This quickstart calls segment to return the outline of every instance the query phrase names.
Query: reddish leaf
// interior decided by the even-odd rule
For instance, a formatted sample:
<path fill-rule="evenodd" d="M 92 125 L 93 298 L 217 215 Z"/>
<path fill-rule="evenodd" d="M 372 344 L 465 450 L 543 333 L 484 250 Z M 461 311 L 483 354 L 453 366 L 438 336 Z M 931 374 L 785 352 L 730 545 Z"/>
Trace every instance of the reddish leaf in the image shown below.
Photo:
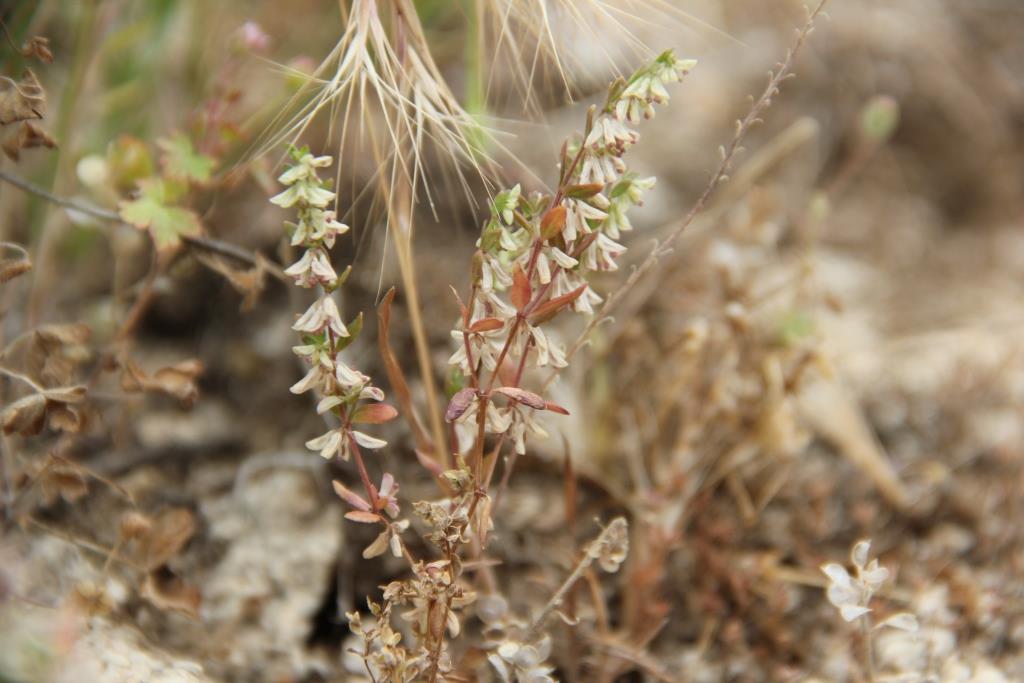
<path fill-rule="evenodd" d="M 345 514 L 345 518 L 355 522 L 374 524 L 380 520 L 380 516 L 378 514 L 371 512 L 359 510 L 352 510 Z"/>
<path fill-rule="evenodd" d="M 585 284 L 567 293 L 549 300 L 535 309 L 529 316 L 531 325 L 537 325 L 547 321 L 554 317 L 554 316 L 581 296 L 589 285 Z"/>
<path fill-rule="evenodd" d="M 550 402 L 545 402 L 544 409 L 553 412 L 564 415 L 570 415 L 569 411 L 563 407 L 557 404 Z"/>
<path fill-rule="evenodd" d="M 569 186 L 565 191 L 565 196 L 575 199 L 588 199 L 598 194 L 604 189 L 604 185 L 600 183 L 590 183 L 588 184 L 580 184 Z"/>
<path fill-rule="evenodd" d="M 479 333 L 501 329 L 504 325 L 504 322 L 500 318 L 488 317 L 476 321 L 469 326 L 468 331 L 474 333 Z"/>
<path fill-rule="evenodd" d="M 394 407 L 386 403 L 374 403 L 360 406 L 353 414 L 351 420 L 353 423 L 364 424 L 379 424 L 387 422 L 397 417 L 398 413 Z"/>
<path fill-rule="evenodd" d="M 448 422 L 452 422 L 457 419 L 467 411 L 476 395 L 476 389 L 470 388 L 465 388 L 453 395 L 446 410 L 445 419 Z"/>
<path fill-rule="evenodd" d="M 332 484 L 335 491 L 343 500 L 357 510 L 369 512 L 371 508 L 370 504 L 360 496 L 346 487 L 339 480 L 334 480 Z"/>
<path fill-rule="evenodd" d="M 544 214 L 541 220 L 540 231 L 542 240 L 548 241 L 561 233 L 566 223 L 567 210 L 565 206 L 560 205 L 548 209 Z"/>
<path fill-rule="evenodd" d="M 514 387 L 499 387 L 493 391 L 504 395 L 513 400 L 538 410 L 544 410 L 546 406 L 546 402 L 538 395 L 529 391 Z"/>
<path fill-rule="evenodd" d="M 510 293 L 511 302 L 519 312 L 522 312 L 528 304 L 531 298 L 531 289 L 529 281 L 521 266 L 517 262 L 513 274 L 513 282 Z"/>

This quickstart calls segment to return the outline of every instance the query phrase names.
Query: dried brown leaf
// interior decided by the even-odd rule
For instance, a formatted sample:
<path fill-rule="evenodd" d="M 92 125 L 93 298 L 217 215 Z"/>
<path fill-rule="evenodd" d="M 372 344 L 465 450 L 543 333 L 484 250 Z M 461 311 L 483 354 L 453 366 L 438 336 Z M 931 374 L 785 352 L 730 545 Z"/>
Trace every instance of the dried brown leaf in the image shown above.
<path fill-rule="evenodd" d="M 46 99 L 45 92 L 34 74 L 30 69 L 26 69 L 19 82 L 6 77 L 0 78 L 0 126 L 20 121 L 43 118 L 46 110 Z"/>
<path fill-rule="evenodd" d="M 84 425 L 85 420 L 83 414 L 78 410 L 66 404 L 50 401 L 47 405 L 47 413 L 48 423 L 51 429 L 55 429 L 68 433 L 79 433 Z"/>
<path fill-rule="evenodd" d="M 22 56 L 27 57 L 33 57 L 44 63 L 49 64 L 53 62 L 54 56 L 52 52 L 49 48 L 49 39 L 42 36 L 34 36 L 23 44 L 21 51 Z"/>
<path fill-rule="evenodd" d="M 196 522 L 194 514 L 188 508 L 170 508 L 162 511 L 154 518 L 149 534 L 143 538 L 139 548 L 140 564 L 151 570 L 161 567 L 180 552 L 196 532 Z"/>
<path fill-rule="evenodd" d="M 84 385 L 76 385 L 72 386 L 66 386 L 47 389 L 42 392 L 47 400 L 56 403 L 79 403 L 85 398 L 87 390 Z"/>
<path fill-rule="evenodd" d="M 73 503 L 88 494 L 88 482 L 84 471 L 79 467 L 68 461 L 49 460 L 44 466 L 39 476 L 39 484 L 42 497 L 45 505 L 52 505 L 59 497 L 69 503 Z"/>
<path fill-rule="evenodd" d="M 39 433 L 42 429 L 45 421 L 47 401 L 41 394 L 36 393 L 24 397 L 12 403 L 5 408 L 1 416 L 3 432 L 7 434 L 17 433 L 22 436 L 31 436 Z"/>
<path fill-rule="evenodd" d="M 20 160 L 20 154 L 22 150 L 44 147 L 50 149 L 54 149 L 58 146 L 56 140 L 44 129 L 39 124 L 29 121 L 23 121 L 15 134 L 6 139 L 2 146 L 5 155 L 15 162 Z"/>
<path fill-rule="evenodd" d="M 246 269 L 235 268 L 224 258 L 210 254 L 196 252 L 195 257 L 207 267 L 225 278 L 239 294 L 243 296 L 241 307 L 242 312 L 248 312 L 254 307 L 265 287 L 268 262 L 258 252 L 255 257 L 256 263 L 252 268 Z"/>
<path fill-rule="evenodd" d="M 198 588 L 188 583 L 168 570 L 164 569 L 148 573 L 140 591 L 140 595 L 160 610 L 178 612 L 193 618 L 198 618 L 202 597 Z"/>
<path fill-rule="evenodd" d="M 32 265 L 28 258 L 19 258 L 15 259 L 7 259 L 0 261 L 0 283 L 5 283 L 18 277 L 28 272 L 32 269 Z"/>

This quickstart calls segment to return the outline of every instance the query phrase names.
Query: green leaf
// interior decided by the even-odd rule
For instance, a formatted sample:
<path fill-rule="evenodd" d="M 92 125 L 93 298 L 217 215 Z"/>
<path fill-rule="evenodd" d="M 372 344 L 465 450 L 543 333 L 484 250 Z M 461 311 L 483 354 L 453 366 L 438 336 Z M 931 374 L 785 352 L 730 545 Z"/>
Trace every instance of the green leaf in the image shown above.
<path fill-rule="evenodd" d="M 161 159 L 163 170 L 168 177 L 193 182 L 197 184 L 204 184 L 210 181 L 216 162 L 213 158 L 197 152 L 194 148 L 190 139 L 182 133 L 176 133 L 172 137 L 158 140 L 157 144 L 163 152 Z"/>
<path fill-rule="evenodd" d="M 136 227 L 149 231 L 158 250 L 178 246 L 181 235 L 198 235 L 201 231 L 201 225 L 197 213 L 185 208 L 168 205 L 175 194 L 174 186 L 158 179 L 147 179 L 139 182 L 140 194 L 137 198 L 119 202 L 119 214 L 124 221 Z"/>

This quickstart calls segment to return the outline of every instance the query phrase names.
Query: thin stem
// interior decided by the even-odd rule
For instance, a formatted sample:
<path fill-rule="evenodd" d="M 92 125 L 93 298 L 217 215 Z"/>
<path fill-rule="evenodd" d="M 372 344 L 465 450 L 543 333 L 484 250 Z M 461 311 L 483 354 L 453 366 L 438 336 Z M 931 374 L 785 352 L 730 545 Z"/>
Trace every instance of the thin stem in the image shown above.
<path fill-rule="evenodd" d="M 46 391 L 45 387 L 40 385 L 26 375 L 2 366 L 0 366 L 0 374 L 4 375 L 8 377 L 25 383 L 38 393 L 42 393 Z"/>
<path fill-rule="evenodd" d="M 348 429 L 344 430 L 349 441 L 350 445 L 360 478 L 370 500 L 372 506 L 375 511 L 379 509 L 379 500 L 376 489 L 372 484 L 367 471 L 366 466 L 357 442 L 354 437 Z"/>
<path fill-rule="evenodd" d="M 860 620 L 863 637 L 863 652 L 865 669 L 868 677 L 869 683 L 875 683 L 876 679 L 876 669 L 873 649 L 872 634 L 873 630 L 869 614 L 865 614 Z"/>
<path fill-rule="evenodd" d="M 56 195 L 7 171 L 0 169 L 0 179 L 26 192 L 34 195 L 56 205 L 82 213 L 105 221 L 128 225 L 117 212 L 99 207 L 89 203 Z M 266 259 L 262 259 L 236 245 L 208 237 L 183 235 L 180 238 L 191 248 L 231 258 L 235 260 L 253 267 L 263 266 L 278 280 L 291 284 L 291 279 L 286 276 L 280 267 Z"/>
<path fill-rule="evenodd" d="M 539 630 L 547 619 L 562 601 L 567 593 L 584 574 L 598 556 L 603 545 L 607 544 L 612 534 L 621 534 L 626 521 L 621 516 L 611 522 L 594 541 L 589 544 L 586 551 L 574 570 L 567 578 L 537 616 L 531 623 L 528 631 L 533 641 L 539 634 Z"/>

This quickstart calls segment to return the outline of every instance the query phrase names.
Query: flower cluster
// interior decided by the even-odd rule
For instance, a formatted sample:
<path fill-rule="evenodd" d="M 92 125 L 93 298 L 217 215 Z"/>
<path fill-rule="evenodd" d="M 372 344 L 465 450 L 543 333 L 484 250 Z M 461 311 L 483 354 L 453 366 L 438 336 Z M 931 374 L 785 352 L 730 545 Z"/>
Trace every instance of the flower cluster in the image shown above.
<path fill-rule="evenodd" d="M 318 288 L 319 296 L 291 327 L 301 334 L 303 343 L 293 347 L 293 351 L 309 363 L 310 368 L 304 377 L 290 388 L 293 393 L 300 394 L 314 389 L 322 397 L 317 406 L 318 414 L 334 413 L 341 419 L 341 425 L 310 441 L 305 445 L 327 459 L 338 457 L 348 460 L 354 445 L 373 450 L 385 446 L 387 442 L 351 428 L 352 423 L 382 421 L 381 417 L 390 412 L 386 406 L 360 405 L 365 401 L 383 401 L 384 393 L 370 383 L 370 378 L 341 360 L 340 353 L 355 337 L 361 327 L 361 317 L 348 326 L 343 321 L 332 294 L 343 285 L 349 270 L 339 276 L 331 264 L 329 251 L 338 236 L 350 229 L 336 220 L 336 212 L 326 209 L 336 196 L 319 177 L 317 169 L 329 167 L 333 160 L 327 156 L 315 157 L 304 148 L 292 151 L 293 164 L 277 179 L 288 188 L 272 198 L 271 202 L 283 208 L 296 209 L 299 222 L 287 224 L 291 233 L 291 245 L 305 248 L 302 257 L 285 271 L 302 288 Z"/>
<path fill-rule="evenodd" d="M 398 485 L 391 474 L 384 473 L 379 487 L 371 483 L 359 449 L 377 450 L 386 445 L 385 441 L 356 429 L 352 425 L 382 423 L 394 418 L 398 412 L 384 401 L 384 391 L 372 385 L 369 377 L 343 361 L 339 355 L 358 335 L 362 327 L 361 315 L 347 325 L 343 321 L 333 295 L 343 284 L 350 270 L 346 270 L 339 276 L 331 265 L 329 251 L 338 236 L 348 231 L 348 227 L 337 221 L 335 213 L 327 208 L 336 196 L 318 176 L 318 169 L 329 167 L 333 161 L 327 156 L 315 157 L 305 148 L 291 150 L 293 163 L 278 179 L 288 188 L 269 200 L 278 206 L 297 209 L 298 223 L 287 223 L 291 233 L 291 244 L 305 249 L 302 258 L 284 271 L 301 287 L 318 289 L 318 297 L 291 327 L 302 335 L 302 344 L 293 347 L 294 352 L 311 365 L 305 376 L 291 387 L 292 393 L 300 394 L 313 390 L 321 396 L 317 406 L 317 414 L 330 414 L 337 418 L 338 426 L 306 442 L 306 446 L 326 459 L 338 458 L 348 461 L 354 454 L 366 497 L 357 494 L 338 481 L 334 482 L 335 492 L 353 508 L 345 516 L 352 521 L 383 526 L 381 533 L 363 552 L 363 557 L 370 558 L 390 550 L 400 558 L 403 550 L 400 536 L 409 526 L 408 520 L 397 520 L 399 509 L 397 498 Z"/>
<path fill-rule="evenodd" d="M 678 80 L 694 66 L 694 60 L 680 60 L 668 51 L 624 81 L 615 83 L 602 110 L 591 113 L 581 141 L 564 149 L 556 195 L 524 195 L 518 185 L 493 197 L 491 213 L 478 241 L 471 301 L 464 309 L 461 323 L 452 333 L 458 345 L 448 362 L 479 389 L 482 370 L 502 378 L 502 384 L 517 388 L 528 357 L 535 367 L 563 368 L 568 362 L 563 348 L 541 326 L 565 308 L 590 315 L 602 299 L 588 285 L 592 272 L 614 270 L 626 248 L 618 241 L 623 233 L 632 229 L 627 213 L 654 184 L 654 178 L 641 178 L 629 171 L 622 156 L 640 137 L 628 125 L 653 115 L 653 106 L 669 99 L 664 84 Z M 471 425 L 483 409 L 487 433 L 511 435 L 517 451 L 522 453 L 525 433 L 544 434 L 524 408 L 553 409 L 538 397 L 536 402 L 509 395 L 507 406 L 496 406 L 479 390 L 454 418 L 461 436 L 468 440 L 475 432 Z M 510 372 L 502 364 L 518 360 L 519 370 Z"/>
<path fill-rule="evenodd" d="M 845 621 L 851 622 L 872 612 L 869 605 L 871 599 L 889 577 L 889 570 L 880 566 L 877 559 L 868 560 L 870 548 L 870 540 L 863 540 L 856 543 L 851 550 L 851 561 L 855 570 L 855 576 L 851 576 L 842 565 L 835 563 L 828 563 L 822 566 L 821 570 L 829 579 L 826 595 L 829 602 L 839 609 L 841 615 Z M 917 631 L 917 619 L 910 613 L 896 613 L 880 623 L 878 627 L 889 627 L 909 631 Z"/>

